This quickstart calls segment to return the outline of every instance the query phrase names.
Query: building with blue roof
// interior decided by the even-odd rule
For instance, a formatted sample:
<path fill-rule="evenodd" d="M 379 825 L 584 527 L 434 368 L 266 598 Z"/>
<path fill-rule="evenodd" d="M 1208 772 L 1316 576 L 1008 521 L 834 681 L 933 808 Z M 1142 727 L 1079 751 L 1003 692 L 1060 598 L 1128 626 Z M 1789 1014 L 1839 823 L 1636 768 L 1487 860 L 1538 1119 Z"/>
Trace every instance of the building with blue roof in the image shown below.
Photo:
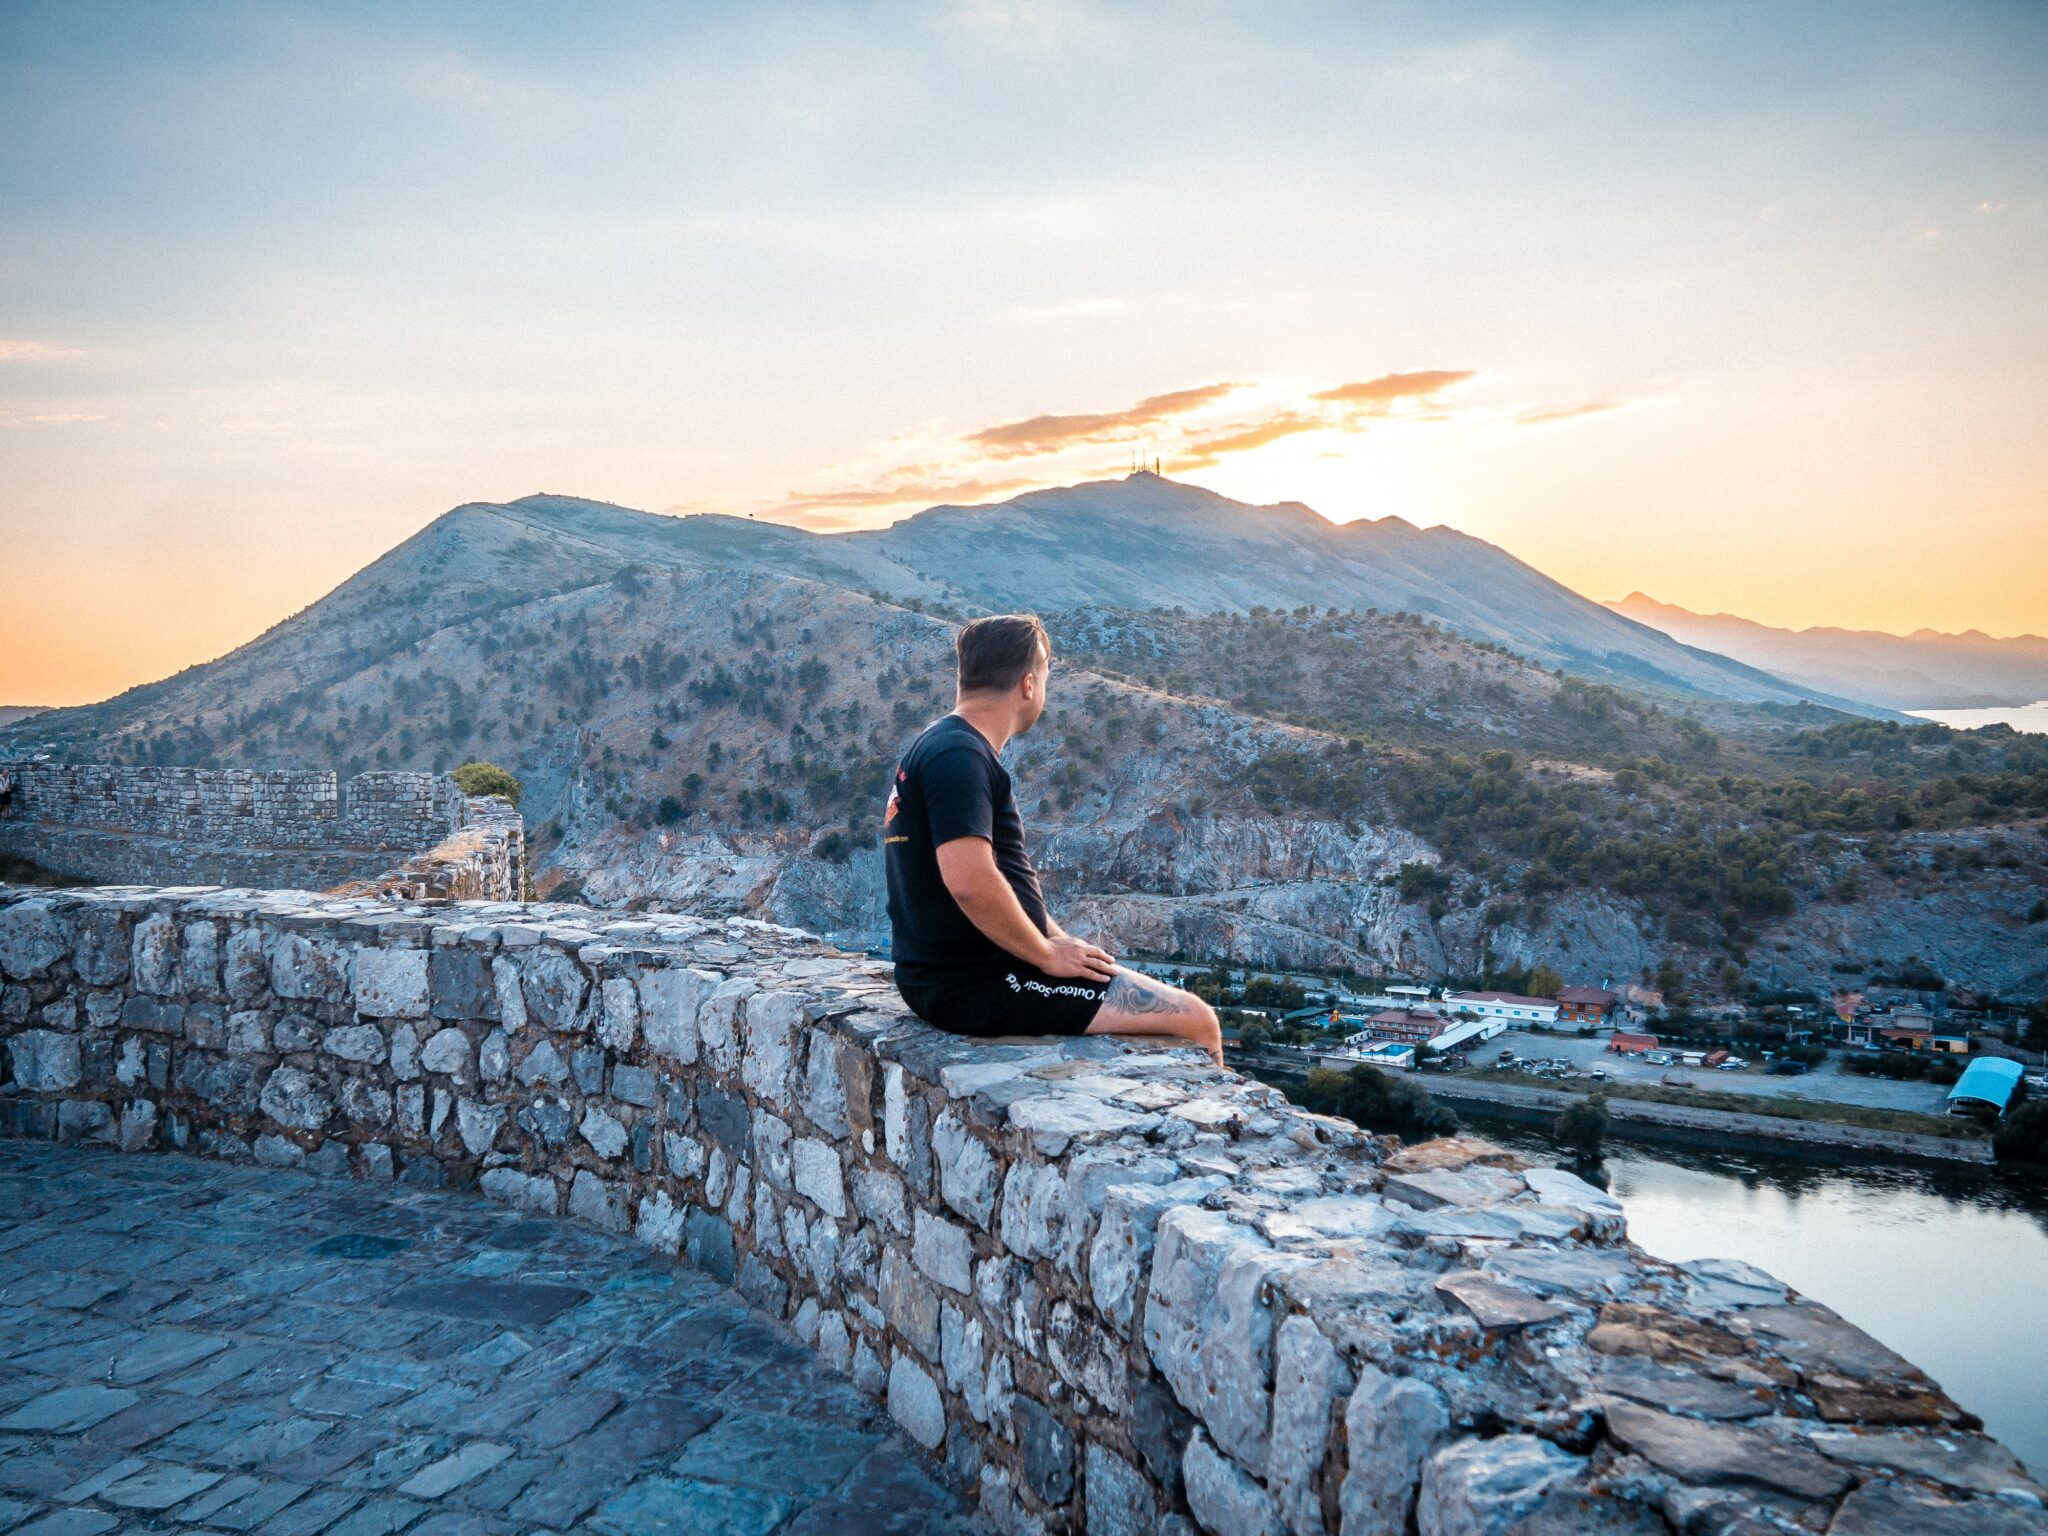
<path fill-rule="evenodd" d="M 1946 1097 L 1950 1114 L 1988 1114 L 1995 1119 L 2005 1113 L 2021 1081 L 2023 1069 L 2019 1063 L 2001 1058 L 1981 1057 L 1970 1064 Z"/>

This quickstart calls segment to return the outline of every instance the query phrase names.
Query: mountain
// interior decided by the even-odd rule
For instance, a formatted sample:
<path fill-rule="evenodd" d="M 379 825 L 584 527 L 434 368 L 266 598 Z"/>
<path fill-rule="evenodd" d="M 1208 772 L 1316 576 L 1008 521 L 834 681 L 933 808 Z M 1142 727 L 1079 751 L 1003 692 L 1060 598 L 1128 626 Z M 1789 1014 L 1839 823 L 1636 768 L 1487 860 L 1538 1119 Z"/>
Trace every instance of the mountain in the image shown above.
<path fill-rule="evenodd" d="M 1588 681 L 1431 618 L 1386 591 L 1420 591 L 1422 560 L 1342 563 L 1327 551 L 1348 535 L 1301 509 L 1250 509 L 1148 478 L 1110 485 L 1102 518 L 1030 502 L 1004 522 L 937 508 L 922 529 L 824 537 L 747 519 L 659 517 L 560 496 L 460 507 L 233 654 L 107 701 L 0 726 L 0 755 L 42 749 L 68 760 L 212 765 L 445 768 L 475 756 L 520 777 L 540 888 L 615 904 L 744 912 L 866 941 L 884 930 L 875 824 L 890 761 L 950 700 L 952 613 L 1004 601 L 1040 566 L 1060 662 L 1048 716 L 1008 750 L 1038 857 L 1062 913 L 1133 953 L 1479 979 L 1546 962 L 1574 979 L 1634 976 L 1672 960 L 1710 993 L 1731 983 L 1818 988 L 1910 958 L 1973 988 L 2032 996 L 2048 990 L 2037 912 L 2048 895 L 2048 738 L 1903 726 L 1814 706 Z M 1556 615 L 1571 612 L 1539 577 L 1482 544 L 1374 527 L 1527 585 Z M 1291 548 L 1317 580 L 1359 594 L 1313 606 L 1268 571 Z M 1074 600 L 1117 583 L 1137 607 Z M 1673 664 L 1700 654 L 1655 637 Z"/>
<path fill-rule="evenodd" d="M 835 544 L 870 546 L 988 607 L 1054 610 L 1089 604 L 1136 608 L 1180 606 L 1198 612 L 1307 607 L 1414 612 L 1435 619 L 1468 638 L 1497 643 L 1542 663 L 1592 678 L 1751 702 L 1796 702 L 1814 695 L 1754 668 L 1687 645 L 1580 596 L 1493 545 L 1447 528 L 1419 529 L 1397 517 L 1335 525 L 1299 502 L 1254 506 L 1147 472 L 1124 478 L 1032 493 L 986 507 L 937 506 L 879 530 L 830 536 Z M 1815 701 L 1855 710 L 1860 706 L 1831 697 Z"/>
<path fill-rule="evenodd" d="M 0 728 L 45 712 L 45 706 L 0 706 Z"/>
<path fill-rule="evenodd" d="M 1796 631 L 1768 626 L 1730 614 L 1703 615 L 1635 593 L 1607 606 L 1619 614 L 1659 630 L 1688 645 L 1712 650 L 1812 689 L 1856 698 L 1901 711 L 2016 706 L 2048 698 L 2048 638 L 2031 635 L 1997 638 L 1975 631 L 1953 634 L 1924 629 L 1905 635 L 1818 626 Z"/>

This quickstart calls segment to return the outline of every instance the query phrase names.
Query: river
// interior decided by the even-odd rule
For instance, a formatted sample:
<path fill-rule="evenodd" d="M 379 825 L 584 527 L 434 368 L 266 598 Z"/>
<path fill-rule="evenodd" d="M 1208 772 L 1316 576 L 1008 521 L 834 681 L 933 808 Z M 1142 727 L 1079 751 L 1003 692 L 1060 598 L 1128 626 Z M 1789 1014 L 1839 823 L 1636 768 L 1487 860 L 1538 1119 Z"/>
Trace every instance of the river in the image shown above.
<path fill-rule="evenodd" d="M 1986 1171 L 1855 1165 L 1790 1156 L 1609 1139 L 1606 1163 L 1612 1190 L 1625 1203 L 1630 1235 L 1648 1251 L 1674 1261 L 1721 1255 L 1753 1262 L 1837 1311 L 1923 1368 L 2038 1474 L 2048 1473 L 2048 1184 Z M 1543 1132 L 1470 1113 L 1458 1106 L 1472 1131 L 1545 1163 L 1559 1160 Z"/>
<path fill-rule="evenodd" d="M 2048 699 L 2018 706 L 1953 710 L 1920 710 L 1911 712 L 1919 717 L 1961 729 L 1973 729 L 1996 724 L 2006 724 L 2018 731 L 2039 734 L 2048 734 Z"/>

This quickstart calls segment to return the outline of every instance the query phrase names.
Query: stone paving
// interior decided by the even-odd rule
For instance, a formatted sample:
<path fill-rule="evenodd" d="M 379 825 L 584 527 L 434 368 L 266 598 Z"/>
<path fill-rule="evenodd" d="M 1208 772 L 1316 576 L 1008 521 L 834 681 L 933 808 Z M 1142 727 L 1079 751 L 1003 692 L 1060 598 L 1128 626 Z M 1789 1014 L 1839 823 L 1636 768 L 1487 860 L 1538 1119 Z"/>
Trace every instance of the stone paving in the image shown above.
<path fill-rule="evenodd" d="M 484 1536 L 500 1532 L 689 1532 L 696 1536 L 964 1536 L 980 1528 L 868 1399 L 827 1369 L 786 1329 L 701 1272 L 628 1241 L 454 1195 L 166 1157 L 0 1142 L 0 1530 L 15 1536 L 93 1536 L 124 1531 L 261 1532 L 285 1536 Z"/>

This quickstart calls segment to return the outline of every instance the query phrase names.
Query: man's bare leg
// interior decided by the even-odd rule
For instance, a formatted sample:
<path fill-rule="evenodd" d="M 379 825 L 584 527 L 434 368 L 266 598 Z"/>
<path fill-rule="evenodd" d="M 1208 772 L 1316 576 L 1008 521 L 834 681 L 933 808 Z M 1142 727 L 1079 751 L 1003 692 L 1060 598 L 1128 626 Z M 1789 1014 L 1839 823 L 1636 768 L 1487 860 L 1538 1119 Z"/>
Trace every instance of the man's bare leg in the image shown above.
<path fill-rule="evenodd" d="M 1176 1037 L 1201 1046 L 1219 1067 L 1223 1065 L 1219 1022 L 1210 1006 L 1193 995 L 1123 967 L 1118 966 L 1086 1034 L 1116 1034 Z"/>

